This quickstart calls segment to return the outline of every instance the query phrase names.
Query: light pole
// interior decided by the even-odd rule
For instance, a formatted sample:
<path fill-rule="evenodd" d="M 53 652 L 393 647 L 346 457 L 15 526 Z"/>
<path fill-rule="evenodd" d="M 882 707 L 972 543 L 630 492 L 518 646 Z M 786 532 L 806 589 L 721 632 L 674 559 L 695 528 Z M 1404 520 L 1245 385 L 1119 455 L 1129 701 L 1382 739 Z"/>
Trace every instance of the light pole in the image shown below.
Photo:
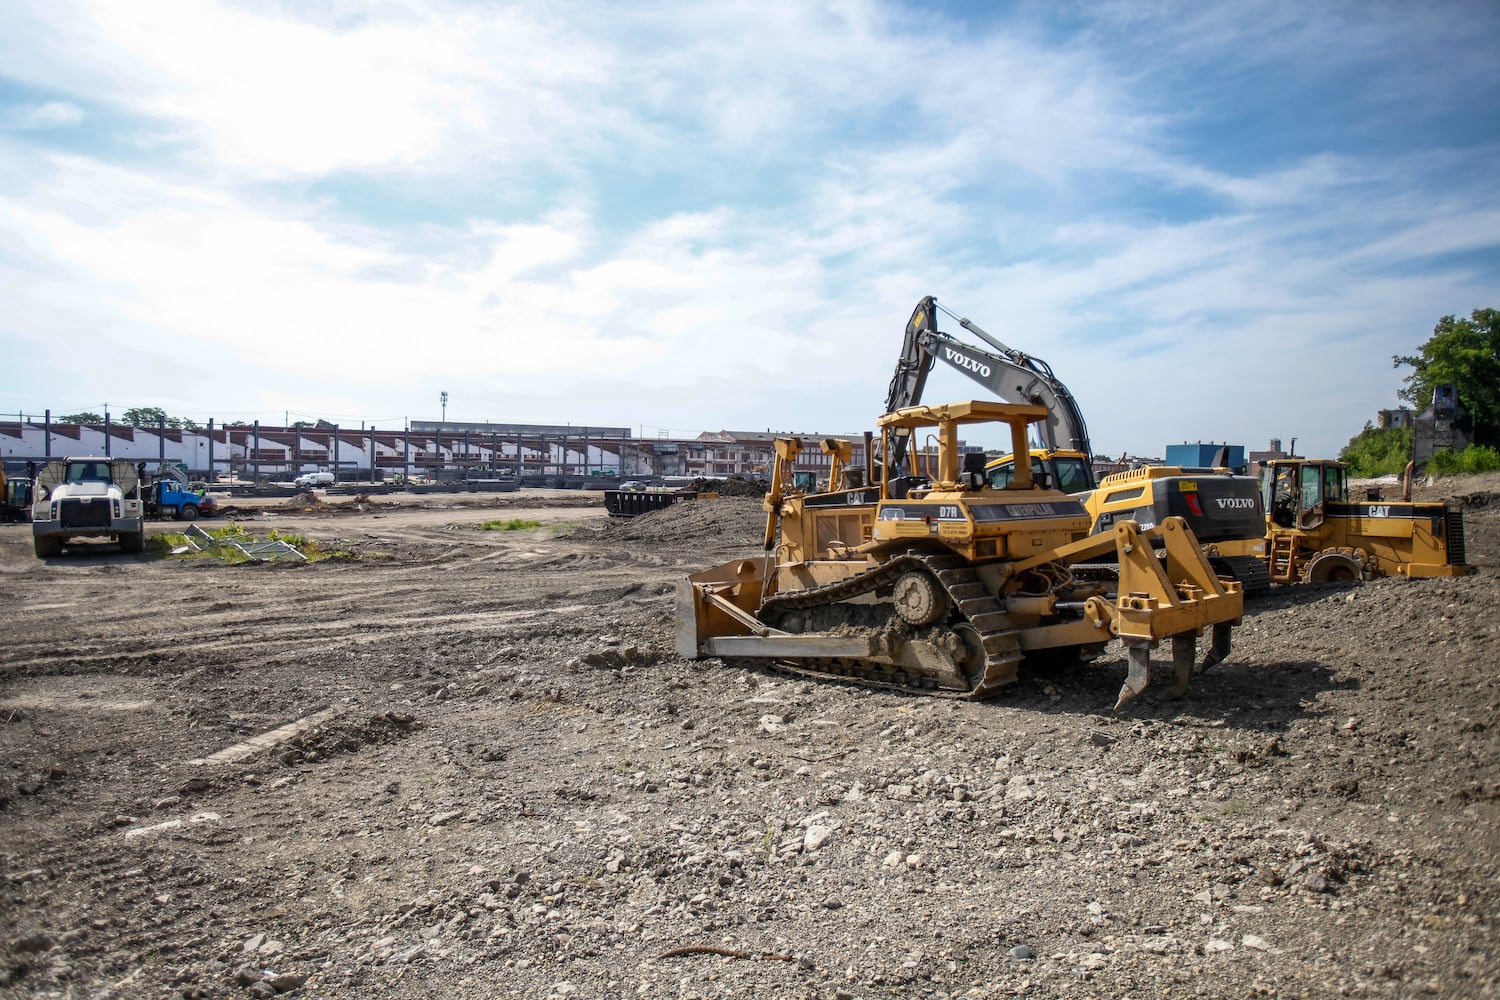
<path fill-rule="evenodd" d="M 442 410 L 442 419 L 445 423 L 446 417 L 446 405 L 448 401 L 449 395 L 447 391 L 440 391 L 440 399 Z"/>

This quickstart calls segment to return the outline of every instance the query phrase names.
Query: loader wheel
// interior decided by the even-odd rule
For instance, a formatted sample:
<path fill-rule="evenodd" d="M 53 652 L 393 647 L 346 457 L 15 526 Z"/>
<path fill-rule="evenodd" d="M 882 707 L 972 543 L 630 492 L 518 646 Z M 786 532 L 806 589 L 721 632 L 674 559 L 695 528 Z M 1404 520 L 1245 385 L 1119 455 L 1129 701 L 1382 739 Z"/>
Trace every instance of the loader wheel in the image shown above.
<path fill-rule="evenodd" d="M 1310 561 L 1305 573 L 1305 579 L 1311 583 L 1354 582 L 1362 578 L 1361 564 L 1351 555 L 1341 551 L 1327 551 L 1318 554 Z"/>
<path fill-rule="evenodd" d="M 190 522 L 196 520 L 199 513 L 199 509 L 196 505 L 190 504 L 185 504 L 179 510 L 177 519 Z"/>
<path fill-rule="evenodd" d="M 939 583 L 926 572 L 914 570 L 906 573 L 897 579 L 893 589 L 893 598 L 897 615 L 908 624 L 919 627 L 933 624 L 945 616 L 949 609 L 949 598 Z"/>

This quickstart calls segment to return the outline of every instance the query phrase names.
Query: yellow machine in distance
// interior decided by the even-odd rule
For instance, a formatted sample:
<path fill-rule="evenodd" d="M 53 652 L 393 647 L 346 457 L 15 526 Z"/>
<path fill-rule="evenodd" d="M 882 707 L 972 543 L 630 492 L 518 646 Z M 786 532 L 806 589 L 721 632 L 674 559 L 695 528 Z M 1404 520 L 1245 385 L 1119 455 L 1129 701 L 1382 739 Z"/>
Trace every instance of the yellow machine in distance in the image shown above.
<path fill-rule="evenodd" d="M 1386 576 L 1428 577 L 1466 575 L 1476 570 L 1466 560 L 1462 507 L 1455 503 L 1372 500 L 1356 501 L 1350 497 L 1348 467 L 1343 462 L 1321 459 L 1288 458 L 1271 460 L 1262 465 L 1260 484 L 1267 515 L 1264 558 L 1271 579 L 1279 583 L 1351 581 Z"/>
<path fill-rule="evenodd" d="M 1028 425 L 1048 417 L 1044 406 L 971 401 L 904 408 L 879 418 L 882 455 L 896 434 L 915 441 L 927 430 L 936 447 L 912 455 L 917 477 L 892 478 L 886 465 L 875 483 L 870 466 L 859 472 L 860 482 L 836 481 L 826 493 L 805 493 L 792 486 L 791 463 L 803 447 L 798 439 L 779 440 L 767 507 L 766 555 L 736 560 L 690 576 L 679 587 L 679 651 L 685 658 L 718 657 L 776 660 L 807 672 L 984 697 L 1015 681 L 1023 656 L 1060 655 L 1090 659 L 1115 637 L 1126 644 L 1130 670 L 1115 707 L 1145 690 L 1152 647 L 1171 638 L 1177 692 L 1185 690 L 1196 658 L 1196 638 L 1211 629 L 1212 647 L 1203 666 L 1224 658 L 1243 607 L 1239 584 L 1217 578 L 1182 519 L 1172 517 L 1148 530 L 1124 519 L 1104 534 L 1090 535 L 1088 516 L 1076 499 L 1034 480 L 1026 466 L 1000 489 L 986 479 L 982 455 L 959 456 L 959 428 L 981 422 L 1006 424 L 1016 451 L 1025 449 Z M 1089 580 L 1072 572 L 1073 565 L 1097 560 L 1107 553 L 1119 561 L 1118 580 Z M 841 454 L 837 443 L 824 442 L 826 453 Z"/>

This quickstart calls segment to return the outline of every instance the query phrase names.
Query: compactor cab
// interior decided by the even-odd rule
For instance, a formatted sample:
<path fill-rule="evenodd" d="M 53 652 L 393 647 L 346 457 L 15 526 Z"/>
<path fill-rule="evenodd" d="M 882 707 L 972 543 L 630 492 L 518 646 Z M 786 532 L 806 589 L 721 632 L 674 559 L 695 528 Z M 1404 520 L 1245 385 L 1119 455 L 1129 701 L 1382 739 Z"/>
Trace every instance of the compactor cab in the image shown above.
<path fill-rule="evenodd" d="M 1346 503 L 1349 499 L 1347 469 L 1342 462 L 1295 460 L 1272 460 L 1263 471 L 1261 481 L 1262 495 L 1274 526 L 1287 529 L 1311 529 L 1319 527 L 1326 520 L 1329 503 Z"/>
<path fill-rule="evenodd" d="M 1224 657 L 1243 604 L 1238 583 L 1218 580 L 1180 517 L 1146 530 L 1124 520 L 1102 535 L 1089 535 L 1089 517 L 1076 499 L 1034 477 L 1029 462 L 998 488 L 976 459 L 959 455 L 959 429 L 978 422 L 1007 424 L 1014 452 L 1025 453 L 1028 426 L 1049 414 L 1044 406 L 971 401 L 904 408 L 880 417 L 881 454 L 888 455 L 894 439 L 910 443 L 911 475 L 894 478 L 887 463 L 876 478 L 868 467 L 853 481 L 840 471 L 823 494 L 797 490 L 789 470 L 803 446 L 799 438 L 780 439 L 768 495 L 764 555 L 740 559 L 691 576 L 679 587 L 679 650 L 687 659 L 711 656 L 773 659 L 804 671 L 984 698 L 1015 681 L 1023 656 L 1093 659 L 1115 637 L 1125 641 L 1130 672 L 1116 707 L 1146 688 L 1150 648 L 1171 637 L 1179 691 L 1185 689 L 1194 662 L 1196 637 L 1212 627 L 1214 645 L 1204 665 Z M 1109 553 L 1119 561 L 1118 582 L 1089 579 L 1071 568 Z M 847 455 L 848 442 L 824 441 L 821 448 L 832 457 Z"/>
<path fill-rule="evenodd" d="M 1462 507 L 1455 503 L 1361 500 L 1351 499 L 1347 465 L 1333 460 L 1290 458 L 1270 460 L 1261 468 L 1261 494 L 1267 510 L 1266 560 L 1271 579 L 1281 583 L 1350 581 L 1380 576 L 1400 575 L 1422 577 L 1464 575 L 1475 571 L 1466 561 Z"/>

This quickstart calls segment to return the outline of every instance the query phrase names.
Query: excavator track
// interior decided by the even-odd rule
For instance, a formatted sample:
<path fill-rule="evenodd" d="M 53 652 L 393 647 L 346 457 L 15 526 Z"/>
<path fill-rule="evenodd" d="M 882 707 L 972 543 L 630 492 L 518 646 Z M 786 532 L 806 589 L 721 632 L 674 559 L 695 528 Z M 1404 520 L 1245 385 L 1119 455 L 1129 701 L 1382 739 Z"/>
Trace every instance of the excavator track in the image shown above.
<path fill-rule="evenodd" d="M 1216 557 L 1211 561 L 1223 564 L 1233 578 L 1241 584 L 1244 595 L 1249 596 L 1264 594 L 1270 590 L 1272 582 L 1269 564 L 1265 560 L 1252 556 L 1240 557 Z"/>
<path fill-rule="evenodd" d="M 762 621 L 775 622 L 783 612 L 824 607 L 892 587 L 901 576 L 916 569 L 927 572 L 940 584 L 953 608 L 969 631 L 970 659 L 960 666 L 971 687 L 966 691 L 947 691 L 936 688 L 932 678 L 891 671 L 887 665 L 857 659 L 778 661 L 781 667 L 797 675 L 841 678 L 875 687 L 922 691 L 973 699 L 986 698 L 1015 681 L 1022 656 L 1019 632 L 998 600 L 989 593 L 971 564 L 953 553 L 911 551 L 896 557 L 867 572 L 834 584 L 776 595 L 763 604 L 760 614 Z"/>

